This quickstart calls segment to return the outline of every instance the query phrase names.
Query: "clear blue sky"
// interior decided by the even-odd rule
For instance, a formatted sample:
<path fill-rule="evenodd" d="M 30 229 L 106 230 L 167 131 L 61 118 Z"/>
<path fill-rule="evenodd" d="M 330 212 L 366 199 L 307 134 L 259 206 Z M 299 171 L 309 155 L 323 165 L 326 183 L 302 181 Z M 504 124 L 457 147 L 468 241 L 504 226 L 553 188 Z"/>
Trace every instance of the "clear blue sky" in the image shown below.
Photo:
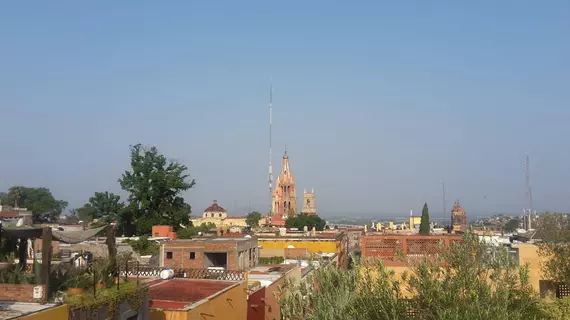
<path fill-rule="evenodd" d="M 454 199 L 460 199 L 468 213 L 519 212 L 525 206 L 524 155 L 529 154 L 535 208 L 570 212 L 570 1 L 377 1 L 339 2 L 315 1 L 5 1 L 0 4 L 0 63 L 1 153 L 0 190 L 16 184 L 49 187 L 57 198 L 70 201 L 70 207 L 80 206 L 96 191 L 121 192 L 117 179 L 128 166 L 128 145 L 140 142 L 158 147 L 163 153 L 186 164 L 198 185 L 185 196 L 196 214 L 216 199 L 233 214 L 243 214 L 251 204 L 254 210 L 267 211 L 268 78 L 274 76 L 274 172 L 279 172 L 286 143 L 300 198 L 303 188 L 316 188 L 318 210 L 324 215 L 351 214 L 406 215 L 411 208 L 418 212 L 427 200 L 432 212 L 442 212 L 441 179 L 447 184 L 448 211 Z"/>

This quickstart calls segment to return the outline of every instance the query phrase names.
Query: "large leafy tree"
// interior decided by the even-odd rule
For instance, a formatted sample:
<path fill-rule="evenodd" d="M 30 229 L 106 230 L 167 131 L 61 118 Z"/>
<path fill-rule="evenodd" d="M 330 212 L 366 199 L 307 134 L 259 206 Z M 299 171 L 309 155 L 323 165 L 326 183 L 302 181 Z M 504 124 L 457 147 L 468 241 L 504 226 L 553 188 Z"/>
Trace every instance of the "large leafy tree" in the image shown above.
<path fill-rule="evenodd" d="M 297 216 L 288 218 L 286 221 L 286 228 L 294 228 L 303 229 L 306 225 L 310 231 L 314 226 L 317 231 L 322 231 L 326 225 L 326 221 L 322 219 L 316 215 L 311 216 L 303 215 L 299 215 Z"/>
<path fill-rule="evenodd" d="M 2 203 L 20 207 L 32 211 L 34 223 L 51 222 L 55 222 L 62 212 L 69 204 L 65 201 L 55 199 L 49 189 L 44 187 L 39 188 L 19 186 L 15 186 L 2 196 Z"/>
<path fill-rule="evenodd" d="M 260 213 L 256 211 L 251 211 L 246 217 L 246 223 L 250 228 L 259 226 L 259 221 L 260 221 L 262 216 L 261 215 Z"/>
<path fill-rule="evenodd" d="M 513 218 L 507 222 L 503 228 L 504 231 L 509 232 L 514 232 L 519 226 L 519 220 L 515 218 Z"/>
<path fill-rule="evenodd" d="M 188 175 L 186 166 L 177 162 L 169 160 L 154 147 L 148 147 L 138 144 L 130 147 L 131 157 L 131 169 L 124 172 L 119 182 L 124 191 L 129 192 L 129 204 L 121 214 L 119 220 L 126 234 L 134 232 L 139 235 L 150 234 L 153 225 L 170 225 L 177 229 L 181 226 L 189 223 L 188 216 L 191 211 L 190 205 L 185 202 L 181 194 L 195 186 L 195 181 Z"/>
<path fill-rule="evenodd" d="M 420 226 L 420 227 L 419 231 L 420 235 L 428 235 L 430 234 L 430 230 L 429 213 L 427 203 L 424 203 L 424 205 L 422 211 Z"/>
<path fill-rule="evenodd" d="M 115 219 L 122 211 L 125 205 L 120 200 L 120 196 L 106 191 L 104 192 L 96 192 L 83 207 L 77 209 L 76 211 L 81 220 L 85 220 L 102 219 L 110 221 Z"/>

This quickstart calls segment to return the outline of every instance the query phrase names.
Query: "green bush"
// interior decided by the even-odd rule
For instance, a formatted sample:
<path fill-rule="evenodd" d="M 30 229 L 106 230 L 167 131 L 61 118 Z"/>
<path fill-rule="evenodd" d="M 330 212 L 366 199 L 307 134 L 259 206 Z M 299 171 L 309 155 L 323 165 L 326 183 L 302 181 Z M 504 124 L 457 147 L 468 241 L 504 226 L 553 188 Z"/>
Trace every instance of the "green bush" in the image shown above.
<path fill-rule="evenodd" d="M 356 261 L 353 269 L 343 270 L 330 265 L 315 269 L 308 279 L 299 283 L 287 282 L 280 288 L 279 299 L 282 314 L 285 319 L 326 320 L 387 319 L 411 319 L 410 312 L 414 311 L 418 314 L 412 319 L 438 320 L 477 319 L 500 320 L 507 319 L 544 319 L 544 309 L 538 296 L 529 283 L 527 267 L 519 267 L 504 248 L 491 248 L 480 242 L 476 235 L 467 232 L 460 243 L 452 245 L 449 250 L 439 256 L 414 263 L 411 267 L 411 271 L 396 279 L 394 272 L 386 269 L 381 261 L 376 260 Z"/>
<path fill-rule="evenodd" d="M 129 283 L 122 283 L 119 289 L 113 286 L 114 287 L 96 291 L 96 294 L 89 292 L 79 295 L 73 295 L 69 297 L 66 302 L 68 305 L 70 311 L 77 309 L 81 309 L 89 311 L 93 311 L 103 306 L 108 306 L 110 318 L 113 319 L 119 303 L 125 301 L 129 303 L 132 310 L 139 310 L 147 296 L 148 289 L 146 286 L 128 282 Z"/>
<path fill-rule="evenodd" d="M 282 264 L 284 261 L 284 257 L 279 256 L 275 256 L 273 257 L 263 258 L 259 258 L 259 264 Z"/>
<path fill-rule="evenodd" d="M 136 252 L 140 255 L 151 255 L 158 254 L 159 252 L 159 245 L 156 243 L 147 239 L 149 238 L 145 236 L 141 236 L 138 240 L 125 240 L 125 243 L 130 244 L 133 249 Z"/>

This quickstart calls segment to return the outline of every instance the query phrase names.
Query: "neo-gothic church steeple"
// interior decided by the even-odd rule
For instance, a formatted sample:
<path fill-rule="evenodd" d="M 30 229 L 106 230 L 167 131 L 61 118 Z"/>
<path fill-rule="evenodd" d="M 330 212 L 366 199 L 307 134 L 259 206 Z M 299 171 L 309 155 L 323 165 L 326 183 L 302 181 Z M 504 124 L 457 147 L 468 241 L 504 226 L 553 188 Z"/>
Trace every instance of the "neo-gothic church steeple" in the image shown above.
<path fill-rule="evenodd" d="M 278 221 L 285 220 L 289 217 L 297 216 L 297 203 L 294 176 L 290 169 L 289 158 L 286 150 L 283 157 L 282 170 L 277 180 L 272 199 L 272 220 L 276 222 Z"/>

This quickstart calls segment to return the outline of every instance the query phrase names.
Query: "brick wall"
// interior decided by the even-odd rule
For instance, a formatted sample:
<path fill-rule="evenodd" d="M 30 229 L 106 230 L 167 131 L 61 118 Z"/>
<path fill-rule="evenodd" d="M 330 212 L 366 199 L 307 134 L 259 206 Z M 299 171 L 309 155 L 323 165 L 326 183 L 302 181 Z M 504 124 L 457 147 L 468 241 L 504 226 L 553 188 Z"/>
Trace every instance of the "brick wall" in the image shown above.
<path fill-rule="evenodd" d="M 162 243 L 161 254 L 162 266 L 174 268 L 205 268 L 206 259 L 204 254 L 210 252 L 227 253 L 227 270 L 242 270 L 252 265 L 249 259 L 249 249 L 257 248 L 257 239 L 250 239 L 252 240 L 239 242 L 233 241 L 174 241 Z M 239 255 L 242 254 L 242 266 L 240 266 Z M 257 258 L 252 264 L 257 264 Z"/>
<path fill-rule="evenodd" d="M 27 302 L 37 302 L 33 297 L 33 289 L 36 285 L 26 284 L 0 284 L 0 300 L 6 301 Z M 46 293 L 45 286 L 44 285 L 44 291 L 44 297 Z"/>

